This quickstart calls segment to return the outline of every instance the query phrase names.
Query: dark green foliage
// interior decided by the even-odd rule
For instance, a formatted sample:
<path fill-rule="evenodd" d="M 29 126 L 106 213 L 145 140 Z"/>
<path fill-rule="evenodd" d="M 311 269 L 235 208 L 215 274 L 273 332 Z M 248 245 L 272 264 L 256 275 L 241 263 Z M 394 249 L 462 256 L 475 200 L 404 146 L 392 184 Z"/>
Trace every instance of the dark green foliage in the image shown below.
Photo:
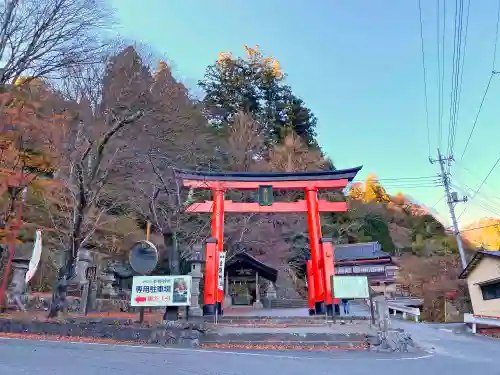
<path fill-rule="evenodd" d="M 381 216 L 376 214 L 370 213 L 365 215 L 363 219 L 362 229 L 362 233 L 372 241 L 376 241 L 380 243 L 383 251 L 388 252 L 392 254 L 394 253 L 395 247 L 389 231 L 388 222 Z"/>
<path fill-rule="evenodd" d="M 420 235 L 422 239 L 429 239 L 437 235 L 441 236 L 445 235 L 445 229 L 443 225 L 439 222 L 431 215 L 425 215 L 423 216 L 414 218 L 413 222 L 412 233 L 412 240 L 415 241 L 417 236 Z"/>
<path fill-rule="evenodd" d="M 282 79 L 276 76 L 268 68 L 263 68 L 260 62 L 239 58 L 228 61 L 223 64 L 216 63 L 207 67 L 204 79 L 199 82 L 199 86 L 203 89 L 206 94 L 202 102 L 211 124 L 218 130 L 222 130 L 238 112 L 242 111 L 248 113 L 261 124 L 266 141 L 270 144 L 281 142 L 289 131 L 294 131 L 308 146 L 317 146 L 315 138 L 316 118 L 309 108 L 307 108 L 303 100 L 297 97 L 289 86 L 283 84 Z"/>

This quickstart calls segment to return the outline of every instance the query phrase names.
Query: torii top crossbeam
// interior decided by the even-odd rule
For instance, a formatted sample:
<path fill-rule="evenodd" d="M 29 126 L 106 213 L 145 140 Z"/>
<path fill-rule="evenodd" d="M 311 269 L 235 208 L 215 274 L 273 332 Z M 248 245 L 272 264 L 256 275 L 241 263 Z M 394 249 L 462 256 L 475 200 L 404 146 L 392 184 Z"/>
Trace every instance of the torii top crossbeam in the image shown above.
<path fill-rule="evenodd" d="M 183 180 L 183 186 L 188 187 L 204 189 L 228 189 L 251 190 L 257 189 L 262 185 L 271 185 L 276 189 L 294 189 L 309 188 L 313 187 L 319 189 L 334 189 L 343 188 L 354 179 L 356 175 L 362 167 L 340 170 L 326 170 L 306 172 L 267 172 L 263 173 L 245 172 L 224 172 L 202 171 L 195 171 L 180 169 L 174 169 L 176 176 Z"/>
<path fill-rule="evenodd" d="M 264 173 L 244 172 L 229 172 L 195 171 L 179 169 L 175 169 L 176 176 L 181 179 L 184 187 L 225 191 L 230 189 L 245 190 L 255 190 L 264 185 L 271 185 L 273 189 L 280 190 L 303 189 L 343 189 L 351 182 L 362 167 L 350 168 L 352 169 L 303 172 L 268 172 Z M 224 212 L 270 213 L 275 212 L 283 213 L 288 212 L 307 212 L 307 206 L 305 201 L 289 202 L 275 202 L 269 206 L 263 206 L 256 203 L 223 201 Z M 324 200 L 318 200 L 318 212 L 346 212 L 348 207 L 346 202 L 331 202 Z M 189 213 L 207 213 L 213 211 L 213 201 L 192 203 L 185 211 Z"/>

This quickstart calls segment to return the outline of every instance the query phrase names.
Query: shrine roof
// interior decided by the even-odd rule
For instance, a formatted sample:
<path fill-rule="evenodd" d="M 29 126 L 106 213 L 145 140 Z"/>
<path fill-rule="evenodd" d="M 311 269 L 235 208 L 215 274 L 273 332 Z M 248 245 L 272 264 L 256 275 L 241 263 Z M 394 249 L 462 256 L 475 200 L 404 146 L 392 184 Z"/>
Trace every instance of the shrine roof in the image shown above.
<path fill-rule="evenodd" d="M 244 264 L 256 271 L 264 278 L 272 282 L 276 282 L 278 273 L 278 271 L 272 267 L 265 264 L 247 253 L 248 252 L 242 251 L 244 252 L 239 252 L 233 256 L 227 261 L 225 266 L 226 270 L 238 264 Z"/>
<path fill-rule="evenodd" d="M 357 173 L 361 170 L 362 166 L 353 168 L 338 170 L 325 170 L 302 172 L 265 172 L 261 173 L 251 172 L 220 172 L 204 170 L 197 171 L 174 168 L 175 174 L 182 179 L 191 180 L 229 181 L 252 181 L 267 182 L 288 181 L 307 181 L 330 180 L 339 180 L 346 179 L 351 182 L 355 177 Z"/>

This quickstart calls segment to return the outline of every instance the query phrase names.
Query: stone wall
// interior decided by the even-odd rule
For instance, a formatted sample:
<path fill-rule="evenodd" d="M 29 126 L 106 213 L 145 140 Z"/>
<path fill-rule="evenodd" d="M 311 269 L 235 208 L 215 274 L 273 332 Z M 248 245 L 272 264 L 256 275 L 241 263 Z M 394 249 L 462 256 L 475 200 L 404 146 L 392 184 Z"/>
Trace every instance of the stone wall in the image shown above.
<path fill-rule="evenodd" d="M 92 309 L 88 312 L 128 312 L 130 309 L 129 299 L 115 299 L 97 298 Z M 22 296 L 22 298 L 25 305 L 28 310 L 41 311 L 48 311 L 52 297 L 51 294 L 30 294 Z M 80 312 L 81 297 L 69 296 L 67 297 L 68 305 L 68 311 L 76 313 Z"/>
<path fill-rule="evenodd" d="M 161 345 L 172 345 L 186 347 L 198 347 L 207 329 L 204 322 L 163 321 L 153 327 L 135 326 L 131 320 L 121 319 L 81 319 L 70 319 L 63 321 L 46 322 L 38 321 L 26 321 L 10 319 L 0 319 L 0 332 L 18 334 L 30 334 L 73 337 L 82 337 L 100 339 L 108 339 L 118 341 L 154 344 Z"/>

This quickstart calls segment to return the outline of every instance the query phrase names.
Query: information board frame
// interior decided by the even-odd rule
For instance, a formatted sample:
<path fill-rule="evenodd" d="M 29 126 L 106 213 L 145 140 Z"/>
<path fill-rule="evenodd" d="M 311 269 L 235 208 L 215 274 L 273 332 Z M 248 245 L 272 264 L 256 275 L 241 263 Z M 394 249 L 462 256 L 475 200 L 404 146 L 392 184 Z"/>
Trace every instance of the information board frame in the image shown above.
<path fill-rule="evenodd" d="M 366 275 L 360 276 L 340 276 L 332 275 L 332 290 L 333 298 L 344 299 L 366 299 L 370 298 L 370 294 L 369 287 L 368 278 Z"/>
<path fill-rule="evenodd" d="M 136 307 L 154 307 L 177 306 L 190 306 L 191 300 L 192 277 L 189 275 L 161 275 L 159 276 L 134 276 L 133 281 L 130 305 Z"/>

